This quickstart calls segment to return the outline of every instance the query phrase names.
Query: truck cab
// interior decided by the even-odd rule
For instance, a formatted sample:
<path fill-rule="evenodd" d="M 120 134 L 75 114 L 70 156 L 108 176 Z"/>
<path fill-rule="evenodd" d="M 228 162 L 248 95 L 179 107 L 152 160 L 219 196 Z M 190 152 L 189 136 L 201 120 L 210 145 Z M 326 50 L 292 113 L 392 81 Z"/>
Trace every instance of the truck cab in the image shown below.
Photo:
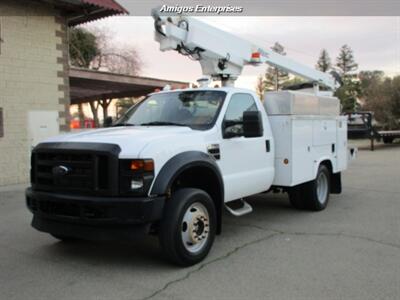
<path fill-rule="evenodd" d="M 289 93 L 281 99 L 272 94 L 263 102 L 250 90 L 228 87 L 218 88 L 202 88 L 166 91 L 151 94 L 130 109 L 113 127 L 63 135 L 43 141 L 32 151 L 31 186 L 26 192 L 27 206 L 33 214 L 32 227 L 66 241 L 76 239 L 102 240 L 119 239 L 129 240 L 145 234 L 157 235 L 167 257 L 178 264 L 187 266 L 201 261 L 210 251 L 215 235 L 222 232 L 222 212 L 224 208 L 238 216 L 251 212 L 251 207 L 243 198 L 273 189 L 288 192 L 291 203 L 298 209 L 322 210 L 326 207 L 330 193 L 341 192 L 340 172 L 347 167 L 347 147 L 346 122 L 336 115 L 337 99 L 325 99 L 329 104 L 324 105 L 320 97 Z M 308 102 L 311 111 L 296 112 L 297 106 Z M 229 205 L 236 201 L 241 202 L 238 209 Z"/>

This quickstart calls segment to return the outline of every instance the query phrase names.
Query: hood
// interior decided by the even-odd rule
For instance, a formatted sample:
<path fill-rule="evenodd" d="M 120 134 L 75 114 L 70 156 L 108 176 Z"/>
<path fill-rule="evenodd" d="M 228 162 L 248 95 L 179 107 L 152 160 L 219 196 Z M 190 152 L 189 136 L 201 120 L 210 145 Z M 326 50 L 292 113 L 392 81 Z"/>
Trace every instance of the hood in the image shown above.
<path fill-rule="evenodd" d="M 168 139 L 168 137 L 175 137 L 178 135 L 188 135 L 193 134 L 194 131 L 188 127 L 172 126 L 133 126 L 131 127 L 115 127 L 100 129 L 86 130 L 78 133 L 66 134 L 47 139 L 44 143 L 63 142 L 107 143 L 119 145 L 122 150 L 129 151 L 129 153 L 138 157 L 143 148 L 152 141 L 160 139 Z"/>

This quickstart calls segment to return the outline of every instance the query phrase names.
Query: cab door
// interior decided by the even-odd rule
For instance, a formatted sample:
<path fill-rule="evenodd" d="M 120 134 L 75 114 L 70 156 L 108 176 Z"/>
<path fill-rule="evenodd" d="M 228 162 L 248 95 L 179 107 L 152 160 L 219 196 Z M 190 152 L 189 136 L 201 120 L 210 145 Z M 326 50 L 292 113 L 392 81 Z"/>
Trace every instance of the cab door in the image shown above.
<path fill-rule="evenodd" d="M 224 115 L 221 128 L 222 140 L 220 144 L 220 156 L 219 165 L 223 174 L 225 193 L 225 202 L 239 199 L 243 197 L 262 192 L 268 189 L 272 182 L 274 173 L 273 160 L 271 148 L 271 139 L 269 125 L 267 127 L 263 124 L 264 129 L 263 136 L 259 137 L 243 137 L 243 124 L 241 123 L 244 111 L 258 111 L 262 109 L 261 102 L 257 103 L 252 94 L 246 93 L 235 93 L 231 97 Z M 267 119 L 263 117 L 263 123 L 268 123 Z M 266 116 L 265 111 L 261 115 Z"/>

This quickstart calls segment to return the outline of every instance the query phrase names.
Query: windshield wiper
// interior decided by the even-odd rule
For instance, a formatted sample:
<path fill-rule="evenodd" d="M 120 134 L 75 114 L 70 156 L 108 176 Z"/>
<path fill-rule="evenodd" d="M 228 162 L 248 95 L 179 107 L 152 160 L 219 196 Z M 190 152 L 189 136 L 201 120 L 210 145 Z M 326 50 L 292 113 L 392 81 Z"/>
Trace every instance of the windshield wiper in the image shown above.
<path fill-rule="evenodd" d="M 185 126 L 185 127 L 189 125 L 178 123 L 171 122 L 157 121 L 153 121 L 155 122 L 141 123 L 140 126 Z"/>
<path fill-rule="evenodd" d="M 124 122 L 126 123 L 118 123 L 113 125 L 112 127 L 123 126 L 136 126 L 134 124 L 128 123 Z"/>

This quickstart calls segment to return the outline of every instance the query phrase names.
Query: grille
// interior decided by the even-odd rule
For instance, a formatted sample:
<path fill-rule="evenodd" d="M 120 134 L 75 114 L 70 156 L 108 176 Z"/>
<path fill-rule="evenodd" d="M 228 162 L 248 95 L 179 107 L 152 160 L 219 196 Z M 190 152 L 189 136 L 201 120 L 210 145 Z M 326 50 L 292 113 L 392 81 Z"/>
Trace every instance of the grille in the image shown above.
<path fill-rule="evenodd" d="M 83 152 L 75 153 L 71 150 L 64 152 L 61 151 L 51 152 L 42 151 L 32 154 L 32 175 L 31 173 L 32 183 L 36 190 L 51 191 L 59 191 L 72 193 L 77 192 L 92 193 L 105 192 L 110 190 L 110 166 L 109 162 L 110 158 L 106 155 L 96 154 L 98 153 Z"/>

